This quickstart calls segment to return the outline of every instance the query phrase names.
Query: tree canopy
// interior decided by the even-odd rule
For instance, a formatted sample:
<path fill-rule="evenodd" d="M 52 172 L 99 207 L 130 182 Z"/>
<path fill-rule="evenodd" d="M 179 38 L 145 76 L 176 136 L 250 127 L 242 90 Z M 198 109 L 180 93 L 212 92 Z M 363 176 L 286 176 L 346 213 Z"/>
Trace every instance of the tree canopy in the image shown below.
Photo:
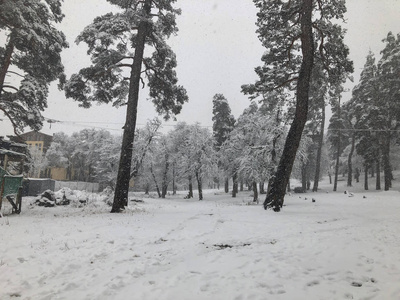
<path fill-rule="evenodd" d="M 4 35 L 6 42 L 4 46 L 0 46 L 0 110 L 6 115 L 13 125 L 16 134 L 23 132 L 24 127 L 28 126 L 35 130 L 41 129 L 43 118 L 40 113 L 47 107 L 47 100 L 49 83 L 57 79 L 64 80 L 64 68 L 61 61 L 61 51 L 68 46 L 64 34 L 55 28 L 55 24 L 61 22 L 64 16 L 61 11 L 61 0 L 33 0 L 29 1 L 17 0 L 2 0 L 0 4 L 0 34 Z"/>

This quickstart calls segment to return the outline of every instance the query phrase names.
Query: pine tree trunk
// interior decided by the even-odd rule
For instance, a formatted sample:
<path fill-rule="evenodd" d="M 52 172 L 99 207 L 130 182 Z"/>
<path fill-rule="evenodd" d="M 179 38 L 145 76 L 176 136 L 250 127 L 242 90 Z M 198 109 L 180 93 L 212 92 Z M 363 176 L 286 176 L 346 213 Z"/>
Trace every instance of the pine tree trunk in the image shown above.
<path fill-rule="evenodd" d="M 367 190 L 369 189 L 368 184 L 368 165 L 369 164 L 365 163 L 364 181 L 364 189 Z"/>
<path fill-rule="evenodd" d="M 259 199 L 258 201 L 258 196 L 257 185 L 256 181 L 253 181 L 252 185 L 253 193 L 253 202 L 257 202 L 258 204 Z"/>
<path fill-rule="evenodd" d="M 237 195 L 238 191 L 238 187 L 237 176 L 236 172 L 235 172 L 232 178 L 233 178 L 233 185 L 232 192 L 232 196 L 234 199 Z"/>
<path fill-rule="evenodd" d="M 378 157 L 376 161 L 376 190 L 381 190 L 381 174 L 380 176 L 381 171 L 379 155 L 378 153 Z"/>
<path fill-rule="evenodd" d="M 390 189 L 391 185 L 391 178 L 392 178 L 390 162 L 390 133 L 386 133 L 385 138 L 385 139 L 382 151 L 383 156 L 384 180 L 384 190 L 387 191 Z"/>
<path fill-rule="evenodd" d="M 128 198 L 130 174 L 131 170 L 132 152 L 136 125 L 140 83 L 140 78 L 146 38 L 149 33 L 150 23 L 144 18 L 139 24 L 137 34 L 135 41 L 135 53 L 130 75 L 129 91 L 127 105 L 126 119 L 124 127 L 119 166 L 113 204 L 111 212 L 114 213 L 122 211 L 128 204 Z M 146 16 L 150 15 L 151 10 L 152 0 L 144 0 L 144 10 Z"/>
<path fill-rule="evenodd" d="M 307 178 L 306 169 L 307 167 L 305 163 L 303 162 L 302 161 L 301 174 L 302 190 L 304 192 L 306 192 L 307 188 Z"/>
<path fill-rule="evenodd" d="M 325 103 L 326 102 L 322 101 L 322 105 L 321 112 L 322 110 L 321 122 L 320 133 L 318 143 L 317 155 L 316 160 L 316 166 L 314 178 L 313 188 L 313 192 L 317 192 L 318 190 L 320 174 L 321 164 L 322 150 L 324 138 L 325 118 L 326 118 L 325 111 Z"/>
<path fill-rule="evenodd" d="M 338 148 L 336 156 L 335 172 L 334 177 L 334 184 L 333 191 L 337 191 L 337 187 L 339 171 L 340 154 L 339 153 L 340 145 L 340 141 L 338 147 Z M 340 134 L 339 136 L 339 141 L 340 139 Z"/>
<path fill-rule="evenodd" d="M 0 97 L 3 90 L 3 88 L 8 69 L 11 63 L 12 56 L 14 49 L 14 45 L 10 39 L 5 49 L 4 58 L 0 65 L 3 67 L 0 70 Z"/>
<path fill-rule="evenodd" d="M 352 159 L 355 148 L 355 132 L 353 132 L 352 136 L 351 147 L 350 152 L 348 156 L 348 175 L 347 186 L 350 187 L 352 186 L 352 178 L 353 174 L 352 169 Z"/>
<path fill-rule="evenodd" d="M 304 127 L 307 120 L 310 80 L 313 66 L 314 56 L 314 43 L 312 31 L 312 22 L 313 0 L 302 0 L 301 37 L 301 46 L 303 58 L 297 84 L 295 116 L 288 133 L 281 158 L 276 172 L 273 178 L 271 186 L 264 203 L 264 209 L 271 208 L 279 212 L 283 204 L 289 178 L 292 171 L 293 165 L 300 142 Z"/>

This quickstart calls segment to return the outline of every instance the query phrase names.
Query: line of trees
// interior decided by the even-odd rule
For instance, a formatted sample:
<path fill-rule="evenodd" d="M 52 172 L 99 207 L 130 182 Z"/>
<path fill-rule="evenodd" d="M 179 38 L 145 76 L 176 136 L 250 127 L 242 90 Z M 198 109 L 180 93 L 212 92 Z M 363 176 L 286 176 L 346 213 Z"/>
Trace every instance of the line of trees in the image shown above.
<path fill-rule="evenodd" d="M 82 107 L 88 108 L 95 102 L 127 107 L 123 136 L 119 142 L 105 132 L 82 131 L 70 138 L 58 135 L 45 160 L 37 164 L 62 165 L 75 170 L 78 177 L 88 181 L 101 180 L 115 183 L 115 193 L 112 212 L 121 212 L 128 203 L 129 185 L 132 181 L 155 188 L 161 197 L 165 197 L 169 186 L 175 191 L 179 183 L 186 182 L 189 192 L 187 197 L 193 197 L 193 182 L 199 189 L 199 199 L 203 198 L 202 188 L 206 181 L 220 185 L 223 181 L 225 190 L 229 192 L 229 180 L 232 180 L 232 197 L 246 184 L 254 191 L 254 201 L 258 201 L 258 192 L 267 193 L 263 206 L 278 211 L 282 208 L 286 191 L 290 184 L 290 175 L 301 178 L 302 190 L 311 189 L 317 192 L 319 179 L 324 172 L 325 108 L 330 103 L 334 113 L 330 124 L 329 139 L 335 163 L 335 189 L 343 155 L 347 156 L 348 185 L 352 184 L 353 173 L 359 173 L 353 162 L 354 153 L 360 157 L 366 175 L 373 167 L 378 175 L 383 168 L 385 191 L 391 187 L 393 165 L 391 155 L 398 141 L 400 111 L 399 94 L 400 45 L 399 37 L 389 33 L 384 41 L 386 45 L 377 66 L 372 53 L 368 56 L 359 84 L 355 87 L 350 101 L 341 104 L 343 85 L 353 71 L 353 64 L 348 58 L 349 50 L 343 42 L 345 32 L 336 20 L 343 20 L 346 9 L 344 0 L 323 1 L 319 0 L 252 0 L 257 8 L 257 34 L 266 51 L 262 58 L 262 65 L 255 69 L 258 79 L 255 83 L 242 86 L 242 90 L 252 101 L 250 105 L 236 121 L 232 115 L 227 101 L 221 93 L 213 97 L 213 129 L 212 133 L 198 125 L 179 124 L 173 131 L 165 135 L 159 133 L 160 121 L 150 122 L 144 131 L 136 129 L 136 121 L 140 87 L 148 85 L 149 96 L 159 114 L 168 119 L 177 115 L 188 98 L 185 89 L 179 85 L 175 70 L 177 65 L 175 54 L 165 41 L 177 32 L 176 17 L 182 12 L 174 7 L 176 0 L 106 0 L 114 6 L 114 11 L 98 17 L 80 33 L 75 42 L 87 44 L 91 64 L 66 79 L 61 61 L 60 52 L 68 46 L 63 33 L 57 30 L 55 25 L 62 21 L 61 0 L 0 0 L 0 33 L 5 36 L 6 44 L 0 47 L 0 109 L 11 121 L 17 134 L 27 125 L 36 130 L 40 128 L 43 120 L 41 113 L 47 106 L 48 84 L 57 79 L 66 96 L 79 102 Z M 379 175 L 376 188 L 381 188 Z M 364 188 L 368 188 L 367 174 Z"/>
<path fill-rule="evenodd" d="M 352 187 L 352 181 L 355 173 L 357 181 L 360 169 L 364 169 L 364 187 L 368 190 L 368 171 L 376 173 L 376 189 L 381 189 L 381 181 L 380 174 L 383 169 L 384 181 L 384 190 L 389 190 L 392 184 L 393 176 L 393 164 L 396 160 L 391 149 L 398 147 L 400 123 L 400 78 L 398 72 L 400 68 L 400 35 L 395 36 L 390 31 L 384 40 L 385 46 L 381 53 L 381 57 L 377 63 L 372 52 L 368 54 L 365 64 L 360 76 L 360 81 L 353 89 L 351 99 L 345 103 L 334 106 L 333 115 L 331 119 L 329 139 L 332 147 L 336 149 L 336 157 L 347 156 L 347 161 L 344 165 L 343 172 L 347 174 L 347 185 Z M 354 164 L 352 159 L 357 155 L 358 163 Z"/>

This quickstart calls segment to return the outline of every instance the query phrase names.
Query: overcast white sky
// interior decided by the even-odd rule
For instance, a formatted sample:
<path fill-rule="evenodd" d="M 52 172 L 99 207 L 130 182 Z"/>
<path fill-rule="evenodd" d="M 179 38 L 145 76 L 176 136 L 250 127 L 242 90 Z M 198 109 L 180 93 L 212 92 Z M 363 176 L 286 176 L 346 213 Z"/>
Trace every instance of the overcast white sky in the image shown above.
<path fill-rule="evenodd" d="M 260 60 L 263 50 L 255 33 L 256 9 L 251 0 L 179 0 L 176 5 L 182 8 L 182 15 L 178 18 L 179 34 L 171 39 L 170 43 L 177 55 L 179 83 L 187 89 L 189 100 L 184 106 L 181 114 L 177 116 L 178 121 L 185 121 L 189 123 L 199 122 L 206 126 L 212 126 L 212 97 L 217 93 L 223 93 L 229 102 L 233 113 L 237 118 L 250 101 L 240 93 L 240 85 L 255 82 L 254 67 L 260 65 Z M 346 43 L 350 49 L 350 56 L 355 65 L 355 82 L 356 84 L 367 54 L 370 49 L 378 56 L 384 45 L 381 41 L 389 31 L 400 34 L 400 0 L 347 0 L 347 30 Z M 105 128 L 116 134 L 121 133 L 125 118 L 125 109 L 121 108 L 117 109 L 110 106 L 94 104 L 90 109 L 79 108 L 72 100 L 66 100 L 62 93 L 53 84 L 48 100 L 48 109 L 42 114 L 46 117 L 64 122 L 53 124 L 45 124 L 42 131 L 48 134 L 63 131 L 69 134 L 87 127 Z M 63 60 L 68 76 L 90 63 L 84 45 L 76 46 L 74 40 L 84 26 L 89 25 L 95 16 L 108 12 L 110 7 L 105 0 L 64 0 L 63 10 L 66 16 L 61 28 L 67 36 L 70 46 L 63 54 Z M 151 102 L 147 100 L 146 90 L 142 90 L 140 97 L 138 121 L 139 125 L 156 116 Z M 0 135 L 13 134 L 10 127 L 4 119 L 0 124 Z M 168 130 L 175 122 L 169 122 L 164 128 Z M 349 84 L 347 88 L 352 89 L 353 84 Z M 350 97 L 348 92 L 344 99 Z"/>

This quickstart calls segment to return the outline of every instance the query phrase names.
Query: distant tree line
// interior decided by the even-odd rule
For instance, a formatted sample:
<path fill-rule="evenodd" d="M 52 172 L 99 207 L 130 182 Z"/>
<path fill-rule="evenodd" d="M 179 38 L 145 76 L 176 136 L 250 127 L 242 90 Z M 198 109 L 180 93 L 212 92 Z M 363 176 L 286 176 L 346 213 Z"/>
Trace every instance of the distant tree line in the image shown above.
<path fill-rule="evenodd" d="M 346 9 L 345 0 L 322 1 L 318 0 L 252 0 L 257 8 L 257 34 L 265 50 L 261 65 L 255 69 L 258 79 L 254 83 L 242 85 L 242 91 L 252 102 L 235 121 L 227 100 L 221 93 L 213 97 L 213 132 L 197 124 L 179 123 L 172 131 L 162 135 L 159 120 L 150 121 L 145 128 L 136 129 L 140 87 L 148 85 L 149 97 L 158 113 L 166 119 L 174 118 L 189 99 L 185 89 L 178 84 L 176 56 L 165 40 L 179 31 L 175 20 L 182 11 L 174 6 L 177 0 L 107 0 L 114 8 L 112 12 L 97 17 L 79 33 L 76 41 L 87 45 L 91 63 L 67 78 L 61 60 L 61 51 L 68 46 L 64 34 L 55 28 L 62 21 L 61 0 L 1 0 L 0 5 L 0 34 L 5 37 L 5 44 L 0 46 L 0 109 L 13 125 L 16 135 L 28 126 L 35 130 L 41 129 L 43 118 L 40 113 L 46 108 L 49 83 L 57 79 L 66 96 L 87 109 L 95 102 L 127 107 L 122 137 L 116 137 L 104 131 L 84 130 L 69 137 L 62 134 L 57 135 L 45 158 L 32 155 L 36 160 L 31 166 L 63 166 L 78 180 L 106 182 L 115 189 L 112 212 L 120 212 L 127 206 L 129 186 L 143 187 L 146 192 L 154 189 L 162 199 L 170 189 L 174 194 L 178 187 L 188 188 L 187 198 L 193 197 L 193 186 L 197 186 L 199 199 L 203 199 L 203 186 L 223 186 L 228 194 L 231 185 L 233 198 L 245 186 L 253 191 L 254 201 L 258 201 L 259 194 L 266 193 L 263 207 L 280 211 L 292 176 L 301 179 L 300 191 L 310 190 L 318 191 L 320 178 L 328 172 L 336 191 L 339 173 L 346 175 L 348 187 L 364 173 L 364 188 L 368 189 L 368 176 L 376 173 L 376 188 L 381 189 L 380 175 L 382 170 L 385 191 L 391 188 L 399 140 L 400 94 L 400 36 L 389 33 L 377 65 L 373 54 L 369 53 L 359 83 L 354 87 L 350 101 L 342 102 L 343 85 L 351 76 L 353 65 L 348 57 L 349 49 L 344 43 L 345 31 L 336 20 L 343 20 Z M 325 134 L 327 104 L 333 108 L 328 134 Z"/>

